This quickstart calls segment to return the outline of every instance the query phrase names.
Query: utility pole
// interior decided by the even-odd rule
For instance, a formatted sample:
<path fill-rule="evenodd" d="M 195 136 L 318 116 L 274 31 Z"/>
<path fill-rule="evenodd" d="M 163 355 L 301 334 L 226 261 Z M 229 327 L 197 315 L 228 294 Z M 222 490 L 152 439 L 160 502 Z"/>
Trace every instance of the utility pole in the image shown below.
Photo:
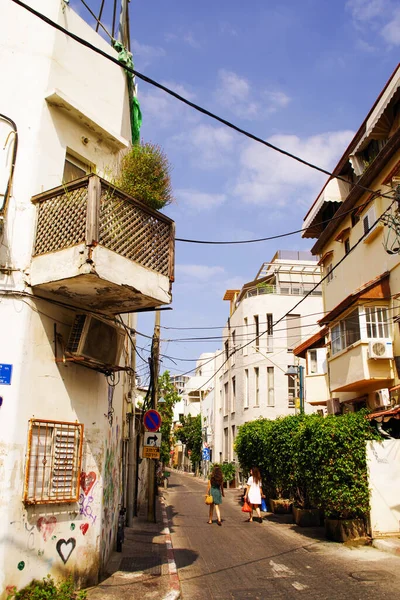
<path fill-rule="evenodd" d="M 155 311 L 155 323 L 152 347 L 152 359 L 151 363 L 153 383 L 151 403 L 151 407 L 157 410 L 158 404 L 158 398 L 159 392 L 158 388 L 159 366 L 160 340 L 160 311 Z M 155 498 L 156 498 L 156 480 L 155 459 L 149 459 L 148 480 L 148 511 L 147 520 L 150 522 L 156 522 Z"/>
<path fill-rule="evenodd" d="M 132 411 L 129 417 L 129 430 L 128 453 L 128 466 L 127 489 L 127 523 L 128 527 L 132 527 L 133 523 L 135 490 L 136 481 L 135 470 L 135 465 L 138 469 L 135 448 L 135 435 L 140 437 L 140 428 L 136 426 L 135 406 L 136 388 L 136 333 L 130 326 L 131 334 L 130 357 L 130 364 L 131 370 L 130 375 L 131 383 L 129 392 Z M 128 325 L 131 326 L 131 314 L 128 317 Z"/>

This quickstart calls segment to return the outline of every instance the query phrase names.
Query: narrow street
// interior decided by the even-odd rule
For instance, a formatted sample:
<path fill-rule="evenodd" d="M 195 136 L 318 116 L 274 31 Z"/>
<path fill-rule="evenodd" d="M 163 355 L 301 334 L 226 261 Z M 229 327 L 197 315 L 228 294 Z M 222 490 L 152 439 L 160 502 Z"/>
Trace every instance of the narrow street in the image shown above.
<path fill-rule="evenodd" d="M 325 541 L 322 528 L 310 530 L 290 524 L 288 517 L 265 514 L 262 524 L 245 522 L 248 516 L 241 512 L 240 490 L 228 490 L 222 504 L 222 527 L 217 527 L 215 512 L 213 525 L 207 524 L 208 508 L 204 502 L 206 483 L 189 475 L 172 471 L 165 497 L 167 503 L 175 558 L 181 584 L 183 600 L 273 600 L 304 597 L 308 600 L 341 599 L 377 600 L 398 598 L 400 586 L 400 558 L 379 551 L 371 547 L 351 547 Z"/>

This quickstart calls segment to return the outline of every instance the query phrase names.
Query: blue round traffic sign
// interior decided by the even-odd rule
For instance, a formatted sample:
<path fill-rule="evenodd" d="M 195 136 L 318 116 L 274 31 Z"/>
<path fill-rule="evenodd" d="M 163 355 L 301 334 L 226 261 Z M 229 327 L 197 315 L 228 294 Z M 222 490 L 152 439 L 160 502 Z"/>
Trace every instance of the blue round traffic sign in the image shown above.
<path fill-rule="evenodd" d="M 161 415 L 155 410 L 152 409 L 147 411 L 144 415 L 144 425 L 147 430 L 152 432 L 156 432 L 160 428 L 162 420 Z"/>

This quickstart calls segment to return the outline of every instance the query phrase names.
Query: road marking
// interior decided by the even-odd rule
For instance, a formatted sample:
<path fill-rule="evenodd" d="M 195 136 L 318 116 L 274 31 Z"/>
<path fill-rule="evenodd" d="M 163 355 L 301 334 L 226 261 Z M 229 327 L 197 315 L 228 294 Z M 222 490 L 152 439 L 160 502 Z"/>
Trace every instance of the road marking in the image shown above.
<path fill-rule="evenodd" d="M 292 585 L 296 590 L 300 591 L 308 588 L 308 586 L 300 583 L 298 582 L 293 582 Z"/>
<path fill-rule="evenodd" d="M 269 563 L 272 568 L 273 574 L 273 576 L 277 578 L 293 576 L 294 572 L 289 568 L 283 564 L 275 563 L 272 559 Z"/>

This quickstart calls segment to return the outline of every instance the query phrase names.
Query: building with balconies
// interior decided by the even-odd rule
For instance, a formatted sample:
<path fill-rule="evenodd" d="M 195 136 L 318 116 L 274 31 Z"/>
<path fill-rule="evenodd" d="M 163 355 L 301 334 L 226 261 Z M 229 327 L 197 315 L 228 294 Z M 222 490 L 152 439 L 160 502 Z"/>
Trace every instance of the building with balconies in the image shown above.
<path fill-rule="evenodd" d="M 397 299 L 400 295 L 399 271 L 400 265 L 398 236 L 400 220 L 399 206 L 400 160 L 400 65 L 394 72 L 335 168 L 331 176 L 304 219 L 304 237 L 316 239 L 311 253 L 319 257 L 326 276 L 322 284 L 324 315 L 318 322 L 326 329 L 329 338 L 327 359 L 331 413 L 363 408 L 383 408 L 399 401 L 400 341 L 398 327 L 400 316 Z"/>
<path fill-rule="evenodd" d="M 50 573 L 58 578 L 71 575 L 81 585 L 95 584 L 115 545 L 120 507 L 130 507 L 134 479 L 127 466 L 134 426 L 134 401 L 133 344 L 129 342 L 137 311 L 170 303 L 174 261 L 174 224 L 166 216 L 151 209 L 116 188 L 108 180 L 123 150 L 130 146 L 131 135 L 127 78 L 124 70 L 12 2 L 0 5 L 0 17 L 4 33 L 1 46 L 2 86 L 0 124 L 0 252 L 0 324 L 3 339 L 0 350 L 0 481 L 0 505 L 3 517 L 0 526 L 0 598 L 7 597 L 7 585 L 21 587 Z M 117 53 L 63 1 L 33 0 L 29 4 L 57 24 L 116 58 Z"/>
<path fill-rule="evenodd" d="M 273 419 L 277 417 L 296 413 L 299 409 L 299 382 L 296 376 L 286 375 L 288 367 L 297 364 L 292 350 L 319 328 L 315 321 L 322 312 L 322 296 L 318 285 L 321 275 L 321 269 L 316 260 L 308 252 L 288 251 L 278 251 L 269 263 L 263 263 L 254 279 L 243 286 L 241 290 L 227 290 L 223 299 L 230 302 L 230 316 L 223 332 L 223 352 L 221 369 L 217 374 L 219 392 L 215 396 L 215 415 L 219 418 L 215 454 L 220 460 L 235 461 L 234 443 L 238 427 L 244 423 L 262 417 Z M 305 411 L 310 412 L 315 410 L 306 400 Z M 305 360 L 301 359 L 298 364 L 303 366 Z M 298 307 L 292 308 L 300 301 Z"/>

